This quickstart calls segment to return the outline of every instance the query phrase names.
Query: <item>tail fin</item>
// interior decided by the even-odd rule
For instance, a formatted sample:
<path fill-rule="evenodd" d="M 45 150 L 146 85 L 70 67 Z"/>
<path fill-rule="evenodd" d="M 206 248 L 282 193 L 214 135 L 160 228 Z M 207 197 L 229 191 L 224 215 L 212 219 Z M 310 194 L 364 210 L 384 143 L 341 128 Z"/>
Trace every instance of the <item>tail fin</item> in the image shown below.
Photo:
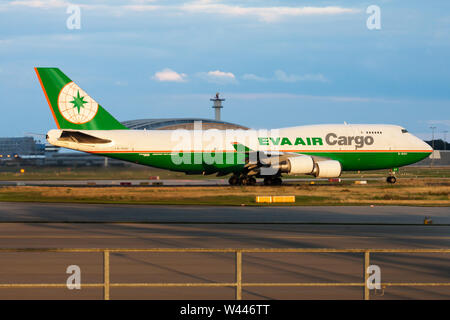
<path fill-rule="evenodd" d="M 59 129 L 97 130 L 128 129 L 119 122 L 104 109 L 82 89 L 57 68 L 35 68 L 35 70 L 53 115 L 56 124 Z"/>

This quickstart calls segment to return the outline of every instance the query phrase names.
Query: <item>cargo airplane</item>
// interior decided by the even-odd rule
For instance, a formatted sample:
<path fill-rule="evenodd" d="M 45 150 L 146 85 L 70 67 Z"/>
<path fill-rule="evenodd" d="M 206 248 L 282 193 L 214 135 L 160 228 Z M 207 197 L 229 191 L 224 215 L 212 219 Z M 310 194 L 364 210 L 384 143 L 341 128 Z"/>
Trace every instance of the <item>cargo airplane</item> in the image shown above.
<path fill-rule="evenodd" d="M 53 145 L 168 170 L 184 172 L 188 174 L 216 174 L 220 176 L 231 174 L 228 182 L 232 185 L 254 185 L 257 178 L 264 178 L 264 185 L 280 185 L 282 174 L 293 175 L 311 175 L 318 178 L 332 178 L 339 177 L 343 171 L 356 171 L 382 169 L 391 169 L 386 182 L 395 183 L 396 179 L 394 173 L 396 168 L 418 162 L 431 154 L 432 148 L 422 140 L 414 136 L 401 126 L 377 124 L 327 124 L 300 126 L 269 130 L 195 130 L 137 130 L 130 130 L 118 121 L 82 89 L 57 68 L 35 68 L 39 80 L 52 113 L 58 129 L 50 130 L 46 136 L 49 143 Z"/>

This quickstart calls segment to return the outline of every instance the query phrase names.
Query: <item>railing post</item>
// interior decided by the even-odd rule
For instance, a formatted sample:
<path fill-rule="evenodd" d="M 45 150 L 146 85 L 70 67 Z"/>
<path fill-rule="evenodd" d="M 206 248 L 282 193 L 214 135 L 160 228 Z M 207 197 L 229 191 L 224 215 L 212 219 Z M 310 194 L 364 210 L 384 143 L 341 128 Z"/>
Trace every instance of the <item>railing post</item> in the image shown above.
<path fill-rule="evenodd" d="M 104 254 L 104 300 L 109 300 L 110 298 L 110 270 L 109 251 L 105 249 Z"/>
<path fill-rule="evenodd" d="M 369 289 L 367 283 L 369 275 L 368 272 L 368 268 L 370 265 L 370 251 L 365 251 L 364 254 L 364 268 L 363 272 L 364 284 L 364 300 L 369 300 L 370 298 L 370 294 Z"/>
<path fill-rule="evenodd" d="M 239 250 L 237 250 L 236 253 L 236 300 L 241 300 L 242 298 L 242 252 Z"/>

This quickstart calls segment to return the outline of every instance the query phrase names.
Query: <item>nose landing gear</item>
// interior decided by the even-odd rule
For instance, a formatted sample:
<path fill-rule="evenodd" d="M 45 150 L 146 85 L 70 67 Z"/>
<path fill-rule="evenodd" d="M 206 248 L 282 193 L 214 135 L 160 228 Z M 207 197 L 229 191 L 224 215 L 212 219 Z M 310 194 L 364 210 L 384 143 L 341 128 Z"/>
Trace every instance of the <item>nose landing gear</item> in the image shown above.
<path fill-rule="evenodd" d="M 396 183 L 396 179 L 397 180 L 395 176 L 391 175 L 393 176 L 389 176 L 386 178 L 386 182 L 392 184 Z"/>
<path fill-rule="evenodd" d="M 395 173 L 398 172 L 398 168 L 394 168 L 389 171 L 389 176 L 386 178 L 386 182 L 392 184 L 396 183 L 397 180 L 395 176 Z"/>

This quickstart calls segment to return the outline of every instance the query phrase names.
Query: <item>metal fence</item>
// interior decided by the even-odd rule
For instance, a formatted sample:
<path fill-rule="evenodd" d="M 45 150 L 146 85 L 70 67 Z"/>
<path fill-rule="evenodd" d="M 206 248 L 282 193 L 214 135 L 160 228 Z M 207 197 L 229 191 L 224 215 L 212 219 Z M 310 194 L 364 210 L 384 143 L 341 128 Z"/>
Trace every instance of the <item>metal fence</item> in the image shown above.
<path fill-rule="evenodd" d="M 370 264 L 370 253 L 450 253 L 450 249 L 322 249 L 276 248 L 222 249 L 184 248 L 175 249 L 167 248 L 135 249 L 70 249 L 48 248 L 19 248 L 15 249 L 0 249 L 0 253 L 25 252 L 32 253 L 40 252 L 53 253 L 103 253 L 103 283 L 83 283 L 81 287 L 99 287 L 103 288 L 103 296 L 105 300 L 110 300 L 110 288 L 127 287 L 235 287 L 237 300 L 242 300 L 242 288 L 249 287 L 361 287 L 363 292 L 362 296 L 364 300 L 369 300 L 370 296 L 370 291 L 367 283 L 370 276 L 367 271 Z M 223 283 L 118 283 L 110 283 L 110 253 L 137 253 L 135 252 L 160 253 L 234 253 L 235 257 L 235 282 Z M 242 282 L 242 258 L 244 253 L 360 253 L 362 256 L 362 273 L 364 282 L 354 282 L 350 283 L 340 282 L 290 283 Z M 383 288 L 390 287 L 403 287 L 450 286 L 450 282 L 429 283 L 423 282 L 388 282 L 380 284 Z M 0 284 L 0 288 L 66 288 L 67 284 L 36 283 L 30 284 Z"/>

